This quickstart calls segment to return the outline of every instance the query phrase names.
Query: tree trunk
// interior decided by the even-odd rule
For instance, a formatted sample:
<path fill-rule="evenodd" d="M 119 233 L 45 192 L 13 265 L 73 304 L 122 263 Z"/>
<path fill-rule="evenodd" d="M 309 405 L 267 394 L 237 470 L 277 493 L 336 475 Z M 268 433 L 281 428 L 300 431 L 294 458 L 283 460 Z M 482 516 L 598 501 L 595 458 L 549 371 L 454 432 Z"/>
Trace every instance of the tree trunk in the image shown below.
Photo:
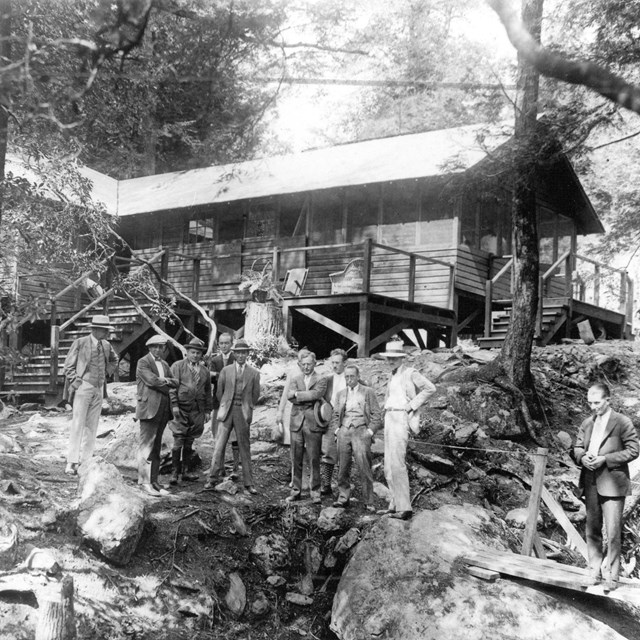
<path fill-rule="evenodd" d="M 519 62 L 515 114 L 515 128 L 514 175 L 512 205 L 513 246 L 514 264 L 514 287 L 511 320 L 500 355 L 501 363 L 509 379 L 521 390 L 531 389 L 533 382 L 530 369 L 531 349 L 533 343 L 538 305 L 539 248 L 538 243 L 535 188 L 536 152 L 535 144 L 539 77 L 537 72 L 519 56 Z M 540 39 L 543 0 L 522 0 L 523 20 L 535 38 Z"/>
<path fill-rule="evenodd" d="M 245 311 L 245 325 L 244 338 L 249 342 L 262 342 L 271 337 L 278 338 L 283 335 L 284 327 L 282 312 L 281 308 L 272 301 L 263 303 L 252 301 L 248 301 Z"/>
<path fill-rule="evenodd" d="M 38 595 L 39 615 L 36 629 L 35 640 L 76 640 L 76 632 L 73 601 L 74 588 L 73 577 L 65 576 L 61 583 L 56 583 L 52 585 Z"/>

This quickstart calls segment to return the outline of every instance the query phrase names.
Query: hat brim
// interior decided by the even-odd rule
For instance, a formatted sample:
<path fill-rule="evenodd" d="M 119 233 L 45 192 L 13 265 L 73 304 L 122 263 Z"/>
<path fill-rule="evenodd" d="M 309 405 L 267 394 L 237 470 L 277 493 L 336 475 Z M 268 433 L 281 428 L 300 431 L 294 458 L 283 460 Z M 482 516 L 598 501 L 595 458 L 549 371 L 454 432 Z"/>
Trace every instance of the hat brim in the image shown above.
<path fill-rule="evenodd" d="M 381 352 L 383 353 L 375 354 L 379 357 L 385 359 L 407 358 L 409 354 L 405 353 L 391 353 Z"/>
<path fill-rule="evenodd" d="M 90 328 L 94 328 L 110 330 L 114 330 L 115 327 L 112 325 L 106 325 L 90 324 L 89 326 Z"/>
<path fill-rule="evenodd" d="M 185 350 L 196 350 L 201 352 L 205 352 L 207 347 L 195 345 L 184 345 Z"/>
<path fill-rule="evenodd" d="M 318 401 L 314 404 L 314 416 L 316 421 L 319 426 L 323 427 L 327 427 L 330 423 L 333 412 L 333 408 L 331 404 L 327 401 L 324 402 Z"/>
<path fill-rule="evenodd" d="M 237 352 L 250 352 L 252 348 L 248 347 L 242 347 L 240 348 L 232 348 L 232 351 Z"/>

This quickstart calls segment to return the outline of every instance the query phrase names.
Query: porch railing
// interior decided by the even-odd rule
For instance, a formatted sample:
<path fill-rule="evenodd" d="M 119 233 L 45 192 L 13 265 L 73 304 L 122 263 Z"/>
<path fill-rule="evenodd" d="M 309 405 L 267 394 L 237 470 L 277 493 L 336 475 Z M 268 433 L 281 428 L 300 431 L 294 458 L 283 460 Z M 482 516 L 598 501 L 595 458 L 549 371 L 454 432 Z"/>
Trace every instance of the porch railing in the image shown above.
<path fill-rule="evenodd" d="M 504 256 L 509 259 L 494 276 L 486 281 L 485 290 L 485 311 L 484 336 L 487 338 L 491 336 L 491 317 L 493 306 L 493 300 L 494 290 L 497 284 L 509 274 L 510 279 L 509 290 L 512 295 L 513 291 L 513 265 L 514 259 L 510 256 Z"/>

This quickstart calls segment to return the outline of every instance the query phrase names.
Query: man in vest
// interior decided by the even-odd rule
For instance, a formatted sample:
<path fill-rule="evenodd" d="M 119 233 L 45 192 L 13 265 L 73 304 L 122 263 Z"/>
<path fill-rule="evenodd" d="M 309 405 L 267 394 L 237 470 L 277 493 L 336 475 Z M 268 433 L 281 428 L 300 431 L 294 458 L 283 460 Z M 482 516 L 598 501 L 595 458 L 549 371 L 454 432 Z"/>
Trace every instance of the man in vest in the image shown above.
<path fill-rule="evenodd" d="M 406 452 L 410 430 L 413 434 L 419 432 L 419 417 L 418 410 L 436 390 L 435 386 L 415 369 L 405 365 L 406 353 L 400 340 L 387 343 L 385 351 L 379 355 L 387 360 L 391 371 L 384 408 L 385 412 L 384 425 L 384 470 L 387 483 L 392 495 L 390 503 L 386 513 L 390 513 L 391 517 L 406 520 L 412 517 L 408 474 L 406 466 Z"/>
<path fill-rule="evenodd" d="M 209 370 L 202 364 L 201 359 L 206 348 L 203 342 L 197 338 L 193 338 L 186 346 L 186 358 L 174 363 L 171 368 L 171 376 L 177 380 L 177 388 L 170 388 L 170 401 L 173 418 L 169 423 L 174 439 L 172 450 L 172 472 L 170 484 L 177 485 L 181 476 L 183 480 L 194 481 L 198 479 L 198 475 L 189 472 L 189 465 L 192 458 L 194 440 L 202 435 L 205 423 L 209 420 L 212 407 L 211 382 Z"/>
<path fill-rule="evenodd" d="M 93 453 L 101 409 L 106 387 L 106 378 L 115 372 L 118 361 L 117 355 L 107 338 L 112 327 L 108 317 L 104 315 L 94 315 L 90 326 L 91 334 L 77 339 L 73 342 L 65 360 L 63 368 L 67 387 L 67 397 L 73 408 L 72 421 L 65 473 L 69 475 L 77 475 L 78 463 L 87 461 Z"/>
<path fill-rule="evenodd" d="M 209 366 L 211 374 L 213 408 L 211 422 L 211 428 L 214 446 L 215 446 L 218 425 L 217 412 L 220 404 L 217 395 L 219 376 L 222 370 L 227 366 L 235 362 L 235 356 L 232 350 L 232 338 L 231 333 L 221 333 L 218 339 L 218 347 L 219 351 L 210 361 Z M 237 477 L 239 462 L 239 448 L 235 430 L 232 430 L 228 437 L 231 444 L 233 459 L 233 465 L 231 477 Z"/>
<path fill-rule="evenodd" d="M 254 408 L 260 396 L 260 375 L 258 370 L 246 363 L 250 348 L 248 344 L 241 340 L 233 347 L 235 362 L 224 368 L 219 376 L 217 395 L 219 401 L 218 418 L 218 428 L 209 480 L 205 485 L 205 489 L 212 488 L 218 480 L 224 466 L 224 455 L 230 432 L 235 431 L 239 447 L 239 453 L 242 466 L 243 482 L 246 491 L 252 494 L 256 493 L 252 474 L 250 448 L 250 427 Z"/>
<path fill-rule="evenodd" d="M 375 511 L 374 501 L 371 444 L 375 434 L 381 427 L 381 413 L 375 392 L 372 388 L 359 383 L 359 368 L 354 365 L 348 365 L 343 369 L 347 387 L 340 391 L 337 397 L 332 420 L 332 426 L 337 442 L 337 451 L 339 467 L 338 476 L 338 484 L 339 496 L 332 506 L 346 508 L 349 504 L 351 490 L 350 475 L 353 456 L 359 472 L 362 484 L 362 500 L 367 510 Z"/>
<path fill-rule="evenodd" d="M 169 390 L 176 387 L 177 381 L 171 378 L 169 365 L 163 358 L 167 340 L 159 335 L 154 335 L 146 341 L 149 353 L 138 361 L 136 369 L 137 391 L 136 417 L 140 423 L 138 455 L 138 483 L 144 492 L 155 497 L 168 494 L 166 487 L 159 484 L 158 479 L 163 432 L 171 416 L 169 397 Z"/>
<path fill-rule="evenodd" d="M 584 495 L 586 506 L 586 538 L 590 573 L 594 582 L 605 579 L 604 590 L 609 591 L 617 587 L 619 578 L 622 522 L 625 496 L 630 494 L 630 475 L 628 463 L 639 456 L 638 436 L 632 421 L 627 417 L 610 409 L 610 389 L 606 384 L 596 383 L 589 388 L 587 398 L 594 415 L 586 419 L 580 426 L 574 451 L 574 458 L 582 468 L 578 487 Z M 603 555 L 603 524 L 607 533 L 607 555 Z"/>
<path fill-rule="evenodd" d="M 331 484 L 334 468 L 338 460 L 338 454 L 335 433 L 335 426 L 332 421 L 322 437 L 321 482 L 321 494 L 332 494 Z M 325 398 L 335 410 L 338 394 L 346 388 L 345 373 L 345 367 L 348 357 L 347 353 L 342 349 L 335 349 L 331 351 L 329 362 L 333 373 L 327 376 L 327 387 Z"/>

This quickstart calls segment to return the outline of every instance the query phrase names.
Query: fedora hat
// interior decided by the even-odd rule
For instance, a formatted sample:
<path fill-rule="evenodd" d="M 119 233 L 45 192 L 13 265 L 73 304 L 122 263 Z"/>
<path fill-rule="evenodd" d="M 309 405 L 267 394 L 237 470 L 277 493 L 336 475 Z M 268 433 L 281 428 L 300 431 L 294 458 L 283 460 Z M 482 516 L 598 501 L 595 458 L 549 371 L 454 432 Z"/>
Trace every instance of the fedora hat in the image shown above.
<path fill-rule="evenodd" d="M 206 347 L 203 341 L 195 337 L 194 337 L 185 345 L 185 349 L 194 349 L 199 350 L 202 352 L 206 352 Z"/>
<path fill-rule="evenodd" d="M 109 317 L 105 315 L 94 315 L 91 322 L 90 327 L 91 328 L 109 329 L 113 329 L 113 326 L 111 325 Z"/>
<path fill-rule="evenodd" d="M 233 351 L 249 351 L 252 349 L 251 348 L 246 341 L 242 340 L 238 340 L 234 345 L 232 348 Z"/>
<path fill-rule="evenodd" d="M 159 346 L 159 345 L 163 346 L 167 344 L 167 339 L 161 336 L 156 334 L 148 339 L 145 344 L 148 347 L 155 346 Z"/>
<path fill-rule="evenodd" d="M 404 358 L 409 355 L 404 351 L 404 343 L 401 341 L 391 341 L 385 344 L 385 351 L 378 354 L 379 357 L 384 358 Z"/>
<path fill-rule="evenodd" d="M 329 424 L 331 420 L 333 412 L 333 408 L 330 402 L 321 397 L 320 399 L 316 401 L 313 408 L 314 410 L 314 416 L 317 423 L 321 428 L 326 428 Z"/>

